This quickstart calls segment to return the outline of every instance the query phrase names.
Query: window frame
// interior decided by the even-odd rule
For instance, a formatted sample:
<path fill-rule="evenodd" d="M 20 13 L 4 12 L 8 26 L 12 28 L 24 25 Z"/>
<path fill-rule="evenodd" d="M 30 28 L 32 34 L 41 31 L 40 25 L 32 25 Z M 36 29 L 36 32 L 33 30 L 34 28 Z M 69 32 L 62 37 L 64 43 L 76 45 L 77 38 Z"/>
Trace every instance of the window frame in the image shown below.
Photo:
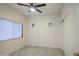
<path fill-rule="evenodd" d="M 22 30 L 21 33 L 21 37 L 8 39 L 4 40 L 0 40 L 0 42 L 8 41 L 12 40 L 19 39 L 23 38 L 23 24 L 19 22 L 7 19 L 3 18 L 0 18 L 1 19 L 7 21 L 9 21 L 14 23 L 21 24 L 22 28 L 20 29 Z"/>

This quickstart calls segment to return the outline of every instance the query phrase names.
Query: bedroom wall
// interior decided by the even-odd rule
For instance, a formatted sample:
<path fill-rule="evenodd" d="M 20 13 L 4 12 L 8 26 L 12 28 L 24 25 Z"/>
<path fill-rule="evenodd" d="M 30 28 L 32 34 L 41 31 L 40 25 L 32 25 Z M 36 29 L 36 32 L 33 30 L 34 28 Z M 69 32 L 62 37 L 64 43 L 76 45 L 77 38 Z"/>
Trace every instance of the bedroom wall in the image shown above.
<path fill-rule="evenodd" d="M 75 5 L 75 11 L 74 15 L 75 19 L 74 17 L 75 22 L 74 20 L 75 24 L 75 36 L 74 43 L 75 41 L 74 45 L 75 43 L 74 47 L 75 49 L 74 50 L 76 53 L 77 51 L 79 55 L 79 3 L 77 3 L 73 5 Z"/>
<path fill-rule="evenodd" d="M 29 19 L 27 27 L 28 29 L 27 41 L 27 45 L 38 46 L 47 47 L 58 48 L 62 48 L 62 26 L 59 20 L 60 16 L 59 18 L 59 14 L 48 14 L 46 15 L 42 15 L 30 16 Z M 53 25 L 52 26 L 48 26 L 48 23 L 53 23 Z M 32 28 L 32 24 L 35 24 L 34 28 L 33 26 Z"/>
<path fill-rule="evenodd" d="M 63 17 L 61 19 L 63 20 L 64 18 L 64 22 L 62 23 L 63 27 L 63 47 L 65 54 L 65 55 L 69 56 L 74 54 L 72 53 L 76 52 L 74 51 L 75 47 L 74 47 L 76 40 L 75 42 L 76 39 L 75 34 L 76 36 L 75 32 L 76 32 L 75 28 L 76 30 L 75 25 L 76 21 L 75 23 L 76 18 L 75 20 L 75 15 L 74 10 L 75 12 L 75 6 L 74 8 L 75 4 L 70 3 L 72 4 L 65 3 L 67 4 L 64 4 L 61 17 Z M 78 32 L 78 31 L 77 30 L 77 32 Z"/>
<path fill-rule="evenodd" d="M 13 52 L 21 48 L 26 45 L 26 34 L 27 36 L 26 32 L 27 32 L 26 28 L 27 18 L 19 12 L 13 9 L 8 7 L 8 6 L 4 4 L 0 4 L 0 18 L 4 18 L 7 19 L 14 21 L 19 22 L 23 24 L 23 31 L 24 35 L 23 33 L 23 38 L 11 40 L 0 42 L 0 55 L 8 55 Z"/>

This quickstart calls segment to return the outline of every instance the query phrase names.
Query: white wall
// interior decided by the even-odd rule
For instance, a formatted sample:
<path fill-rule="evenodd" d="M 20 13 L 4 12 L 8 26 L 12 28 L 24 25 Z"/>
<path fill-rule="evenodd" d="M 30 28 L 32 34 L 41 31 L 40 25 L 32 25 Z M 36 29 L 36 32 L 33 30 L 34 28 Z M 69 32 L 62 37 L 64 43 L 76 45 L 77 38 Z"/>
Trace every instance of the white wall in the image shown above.
<path fill-rule="evenodd" d="M 74 8 L 74 4 L 64 4 L 63 10 L 62 10 L 62 16 L 60 17 L 65 18 L 64 20 L 65 20 L 63 24 L 63 49 L 64 49 L 66 55 L 73 55 L 75 47 L 74 46 L 75 44 L 74 43 L 75 42 L 75 39 L 76 37 L 75 37 L 75 19 L 74 19 L 75 18 L 74 12 L 75 10 L 74 10 L 75 8 Z M 65 17 L 66 17 L 66 18 Z"/>
<path fill-rule="evenodd" d="M 39 15 L 41 16 L 38 15 L 29 17 L 28 25 L 27 29 L 28 27 L 28 32 L 27 41 L 27 45 L 40 46 L 47 47 L 58 48 L 62 48 L 62 35 L 61 31 L 62 31 L 60 22 L 59 21 L 59 14 L 56 14 L 52 15 L 54 14 L 51 14 L 47 15 Z M 48 27 L 48 23 L 51 23 L 49 22 L 53 23 L 53 26 L 52 27 Z M 32 24 L 35 24 L 35 27 L 32 27 Z"/>
<path fill-rule="evenodd" d="M 74 23 L 75 21 L 75 37 L 74 41 L 75 43 L 74 48 L 75 46 L 75 52 L 79 52 L 79 3 L 76 3 L 75 6 L 75 16 L 74 14 L 75 18 L 74 21 L 75 19 Z"/>
<path fill-rule="evenodd" d="M 26 22 L 27 19 L 23 16 L 25 15 L 23 15 L 17 11 L 11 8 L 7 7 L 8 6 L 4 4 L 0 4 L 0 17 L 3 18 L 8 19 L 14 21 L 19 22 L 23 24 L 23 28 L 24 30 L 23 31 L 24 35 L 23 33 L 23 38 L 11 40 L 0 42 L 0 55 L 7 55 L 21 48 L 26 45 L 26 35 L 27 29 L 26 31 L 26 26 L 27 20 Z"/>

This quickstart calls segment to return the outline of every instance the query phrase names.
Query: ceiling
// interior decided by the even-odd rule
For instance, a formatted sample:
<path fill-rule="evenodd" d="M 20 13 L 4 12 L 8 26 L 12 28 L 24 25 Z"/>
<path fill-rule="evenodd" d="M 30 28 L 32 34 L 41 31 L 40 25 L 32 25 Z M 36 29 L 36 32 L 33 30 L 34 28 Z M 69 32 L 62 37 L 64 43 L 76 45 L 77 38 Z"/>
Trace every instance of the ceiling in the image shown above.
<path fill-rule="evenodd" d="M 46 6 L 44 7 L 37 8 L 43 12 L 41 13 L 36 12 L 38 11 L 29 13 L 28 10 L 31 8 L 27 7 L 18 5 L 15 3 L 9 3 L 6 5 L 10 6 L 10 7 L 15 9 L 25 15 L 30 16 L 34 15 L 47 14 L 51 14 L 60 13 L 63 5 L 62 3 L 46 3 Z M 26 4 L 28 4 L 27 2 Z"/>

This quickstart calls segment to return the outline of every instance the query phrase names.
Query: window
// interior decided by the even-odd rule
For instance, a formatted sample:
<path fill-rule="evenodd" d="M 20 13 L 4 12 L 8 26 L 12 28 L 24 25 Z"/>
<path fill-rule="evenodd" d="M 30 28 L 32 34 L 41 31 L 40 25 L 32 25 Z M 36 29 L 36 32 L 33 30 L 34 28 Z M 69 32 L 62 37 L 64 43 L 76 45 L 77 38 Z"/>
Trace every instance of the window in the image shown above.
<path fill-rule="evenodd" d="M 16 22 L 10 21 L 3 19 L 0 18 L 0 41 L 7 40 L 15 39 L 16 38 L 20 38 L 24 35 L 22 35 L 23 31 L 23 27 L 22 24 Z"/>

